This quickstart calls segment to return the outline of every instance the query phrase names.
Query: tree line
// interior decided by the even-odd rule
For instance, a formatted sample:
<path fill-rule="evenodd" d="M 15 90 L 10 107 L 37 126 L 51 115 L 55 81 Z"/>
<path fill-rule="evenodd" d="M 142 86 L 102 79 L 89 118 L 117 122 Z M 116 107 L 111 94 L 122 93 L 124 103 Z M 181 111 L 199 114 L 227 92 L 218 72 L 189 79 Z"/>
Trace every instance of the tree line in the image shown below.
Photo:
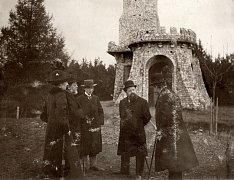
<path fill-rule="evenodd" d="M 41 109 L 46 93 L 50 87 L 46 82 L 50 73 L 55 69 L 63 69 L 72 75 L 77 77 L 77 81 L 82 85 L 82 80 L 92 78 L 98 85 L 96 88 L 95 93 L 100 96 L 101 100 L 108 100 L 112 99 L 115 71 L 115 66 L 111 65 L 107 66 L 98 58 L 91 61 L 84 59 L 79 64 L 76 60 L 72 60 L 65 48 L 65 40 L 63 36 L 57 32 L 57 29 L 53 27 L 53 17 L 46 12 L 44 0 L 18 0 L 14 9 L 10 11 L 8 25 L 4 27 L 1 27 L 0 38 L 0 90 L 2 102 L 1 105 L 1 109 L 7 109 L 11 115 L 11 110 L 14 115 L 16 106 L 21 106 L 22 116 L 27 116 L 35 109 Z M 3 91 L 5 95 L 3 98 Z"/>
<path fill-rule="evenodd" d="M 205 51 L 202 45 L 201 41 L 200 39 L 194 50 L 195 53 L 199 60 L 203 77 L 206 88 L 209 95 L 213 100 L 215 102 L 218 98 L 221 105 L 234 105 L 234 53 L 228 54 L 224 57 L 219 56 L 213 59 L 212 56 Z"/>
<path fill-rule="evenodd" d="M 84 79 L 93 79 L 98 85 L 95 89 L 95 93 L 103 100 L 111 100 L 114 91 L 115 69 L 115 65 L 106 66 L 100 58 L 92 60 L 83 59 L 79 62 L 71 58 L 65 47 L 65 40 L 63 36 L 57 32 L 52 23 L 53 17 L 46 12 L 44 0 L 18 0 L 14 10 L 10 10 L 8 25 L 1 28 L 0 35 L 0 90 L 1 96 L 6 89 L 2 82 L 3 76 L 8 88 L 5 97 L 6 101 L 2 107 L 11 107 L 20 106 L 24 114 L 26 114 L 34 109 L 40 109 L 42 105 L 45 94 L 48 90 L 48 86 L 46 80 L 50 72 L 55 69 L 65 69 L 67 73 L 73 75 L 81 85 Z M 201 40 L 195 47 L 194 52 L 199 59 L 204 81 L 209 95 L 215 99 L 218 97 L 221 104 L 226 105 L 234 105 L 234 70 L 233 66 L 234 62 L 234 53 L 223 57 L 219 56 L 213 60 L 211 56 L 207 54 L 202 45 Z M 11 112 L 15 112 L 14 108 Z M 80 93 L 83 91 L 80 88 Z"/>
<path fill-rule="evenodd" d="M 112 100 L 113 96 L 114 89 L 115 75 L 115 65 L 111 65 L 107 66 L 98 58 L 93 61 L 88 61 L 88 60 L 84 58 L 81 63 L 79 63 L 73 59 L 66 69 L 68 75 L 69 74 L 70 74 L 77 79 L 78 84 L 79 88 L 79 93 L 82 93 L 82 89 L 81 86 L 83 82 L 84 79 L 94 79 L 94 81 L 97 85 L 95 88 L 95 93 L 99 96 L 101 100 Z"/>

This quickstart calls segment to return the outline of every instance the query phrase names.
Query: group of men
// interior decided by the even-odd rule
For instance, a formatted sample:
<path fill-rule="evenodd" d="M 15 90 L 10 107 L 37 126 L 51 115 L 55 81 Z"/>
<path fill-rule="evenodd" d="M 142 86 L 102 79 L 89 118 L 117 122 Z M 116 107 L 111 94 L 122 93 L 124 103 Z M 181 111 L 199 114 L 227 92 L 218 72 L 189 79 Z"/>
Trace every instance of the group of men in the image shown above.
<path fill-rule="evenodd" d="M 47 98 L 43 111 L 40 118 L 47 123 L 44 152 L 43 161 L 43 170 L 45 178 L 57 178 L 66 176 L 68 178 L 76 178 L 84 176 L 88 169 L 96 171 L 103 170 L 103 169 L 97 167 L 96 159 L 97 154 L 102 151 L 102 146 L 101 127 L 104 123 L 104 113 L 99 98 L 93 94 L 94 88 L 96 85 L 93 80 L 85 80 L 83 85 L 84 91 L 83 95 L 78 96 L 78 86 L 76 80 L 68 77 L 64 71 L 58 70 L 54 70 L 51 74 L 48 80 L 52 85 L 52 87 Z"/>
<path fill-rule="evenodd" d="M 147 151 L 145 127 L 148 123 L 154 124 L 151 120 L 151 116 L 148 104 L 146 100 L 137 95 L 136 90 L 137 87 L 132 80 L 125 81 L 123 89 L 128 97 L 121 100 L 119 105 L 120 123 L 120 130 L 117 154 L 121 156 L 121 166 L 119 174 L 130 175 L 130 157 L 136 157 L 136 178 L 141 180 L 145 163 L 146 163 L 150 174 L 153 158 L 155 158 L 155 172 L 169 170 L 169 179 L 182 179 L 182 172 L 199 165 L 188 133 L 182 118 L 182 111 L 179 97 L 173 92 L 169 85 L 167 75 L 162 72 L 156 73 L 153 77 L 151 85 L 155 87 L 156 92 L 158 96 L 155 106 L 155 118 L 156 122 L 155 131 L 155 140 L 152 158 L 150 163 L 146 161 Z M 78 84 L 73 80 L 68 80 L 64 72 L 56 70 L 52 73 L 49 81 L 53 86 L 49 93 L 44 110 L 40 118 L 47 123 L 44 157 L 44 173 L 48 176 L 53 176 L 58 177 L 65 176 L 73 178 L 82 177 L 88 170 L 101 171 L 105 170 L 97 166 L 97 154 L 102 151 L 102 145 L 101 126 L 104 125 L 104 115 L 102 107 L 98 97 L 92 94 L 96 85 L 92 80 L 84 80 L 84 93 L 76 98 Z M 88 169 L 88 159 L 90 164 Z"/>

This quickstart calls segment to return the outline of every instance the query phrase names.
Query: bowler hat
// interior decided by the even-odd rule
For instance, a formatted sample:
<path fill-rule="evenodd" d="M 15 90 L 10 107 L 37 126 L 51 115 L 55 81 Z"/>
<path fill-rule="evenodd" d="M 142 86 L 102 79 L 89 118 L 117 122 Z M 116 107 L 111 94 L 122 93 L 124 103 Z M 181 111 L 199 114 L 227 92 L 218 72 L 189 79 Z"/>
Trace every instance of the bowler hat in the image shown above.
<path fill-rule="evenodd" d="M 51 83 L 62 83 L 67 81 L 68 79 L 68 77 L 64 71 L 60 70 L 54 70 L 49 76 L 48 80 L 47 81 Z"/>
<path fill-rule="evenodd" d="M 80 81 L 80 79 L 75 76 L 71 74 L 69 76 L 68 83 L 71 84 L 76 82 L 77 83 L 81 82 Z"/>
<path fill-rule="evenodd" d="M 162 74 L 163 73 L 155 73 L 151 78 L 151 84 L 149 85 L 156 85 L 160 84 L 165 83 L 165 80 Z"/>
<path fill-rule="evenodd" d="M 133 87 L 137 87 L 132 80 L 128 80 L 124 83 L 124 87 L 123 89 L 125 92 L 128 88 Z"/>
<path fill-rule="evenodd" d="M 94 84 L 94 80 L 92 79 L 87 79 L 89 80 L 84 80 L 84 84 L 82 85 L 81 86 L 85 88 L 89 88 L 94 87 L 98 84 Z"/>

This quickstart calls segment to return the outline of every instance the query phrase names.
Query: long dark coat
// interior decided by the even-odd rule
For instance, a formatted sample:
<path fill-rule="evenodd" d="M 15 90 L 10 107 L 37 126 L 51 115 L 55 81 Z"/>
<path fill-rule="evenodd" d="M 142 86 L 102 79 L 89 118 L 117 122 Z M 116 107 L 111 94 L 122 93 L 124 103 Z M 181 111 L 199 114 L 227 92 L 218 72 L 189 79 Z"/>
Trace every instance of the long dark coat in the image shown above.
<path fill-rule="evenodd" d="M 147 154 L 146 138 L 145 133 L 144 127 L 149 121 L 151 117 L 150 111 L 149 110 L 149 106 L 146 100 L 138 96 L 137 96 L 134 101 L 128 102 L 128 98 L 124 98 L 124 99 L 120 101 L 119 107 L 120 119 L 121 117 L 120 124 L 120 130 L 117 155 L 118 154 L 119 155 L 135 156 L 140 153 L 146 156 Z"/>
<path fill-rule="evenodd" d="M 62 177 L 62 161 L 63 157 L 68 160 L 70 168 L 74 172 L 71 172 L 70 177 L 75 177 L 82 176 L 81 168 L 79 166 L 79 153 L 76 147 L 72 146 L 75 142 L 73 136 L 68 134 L 69 130 L 73 132 L 70 134 L 75 134 L 73 130 L 75 128 L 78 132 L 79 126 L 78 128 L 79 123 L 71 122 L 76 121 L 82 116 L 78 115 L 79 111 L 78 107 L 71 101 L 71 97 L 69 98 L 69 94 L 61 89 L 57 87 L 53 87 L 50 91 L 48 96 L 46 102 L 43 113 L 41 115 L 41 119 L 47 123 L 45 139 L 44 155 L 43 157 L 44 165 L 43 170 L 46 175 L 51 175 L 57 177 Z M 63 146 L 66 153 L 68 154 L 63 154 Z M 70 128 L 75 124 L 77 127 Z M 54 144 L 49 144 L 54 141 Z"/>
<path fill-rule="evenodd" d="M 193 146 L 182 117 L 182 112 L 181 103 L 179 97 L 172 91 L 166 87 L 162 89 L 162 90 L 158 98 L 156 105 L 156 113 L 155 115 L 156 119 L 156 123 L 158 130 L 162 132 L 162 138 L 158 141 L 156 145 L 155 160 L 155 165 L 156 171 L 162 171 L 166 169 L 176 172 L 185 170 L 190 169 L 198 165 L 198 162 L 194 150 Z"/>
<path fill-rule="evenodd" d="M 77 101 L 75 96 L 72 94 L 68 92 L 67 93 L 67 98 L 68 106 L 69 114 L 68 112 L 69 120 L 70 129 L 71 131 L 74 139 L 74 143 L 76 143 L 77 147 L 78 150 L 80 151 L 81 132 L 81 124 L 83 117 L 84 119 L 84 114 L 82 109 L 81 109 L 80 105 Z"/>
<path fill-rule="evenodd" d="M 81 156 L 88 155 L 95 155 L 102 151 L 102 140 L 101 129 L 101 125 L 104 125 L 104 116 L 103 109 L 99 100 L 98 96 L 94 95 L 93 94 L 91 99 L 90 99 L 84 94 L 77 98 L 78 103 L 79 103 L 81 108 L 83 111 L 85 119 L 82 119 L 81 126 Z"/>

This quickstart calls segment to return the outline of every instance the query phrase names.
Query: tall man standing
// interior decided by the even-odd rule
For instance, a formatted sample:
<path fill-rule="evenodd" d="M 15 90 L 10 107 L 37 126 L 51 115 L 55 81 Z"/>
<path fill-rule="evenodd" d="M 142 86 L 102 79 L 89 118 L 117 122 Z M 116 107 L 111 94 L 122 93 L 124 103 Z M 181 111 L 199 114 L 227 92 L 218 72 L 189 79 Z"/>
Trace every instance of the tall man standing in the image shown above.
<path fill-rule="evenodd" d="M 157 130 L 157 139 L 155 157 L 155 164 L 156 172 L 160 171 L 169 170 L 169 179 L 182 179 L 182 172 L 186 170 L 190 169 L 198 165 L 198 162 L 194 151 L 193 146 L 188 133 L 182 117 L 182 110 L 180 100 L 178 96 L 169 88 L 167 84 L 170 84 L 170 76 L 167 76 L 167 72 L 163 71 L 165 73 L 161 74 L 162 73 L 155 74 L 154 79 L 152 85 L 155 85 L 156 90 L 159 94 L 157 102 L 155 106 L 155 114 Z"/>
<path fill-rule="evenodd" d="M 87 160 L 89 155 L 90 165 L 90 170 L 98 171 L 99 170 L 103 170 L 102 168 L 98 168 L 97 165 L 97 154 L 101 152 L 102 150 L 102 144 L 101 125 L 104 125 L 104 116 L 103 109 L 99 100 L 98 96 L 94 95 L 93 96 L 94 87 L 98 84 L 94 84 L 94 81 L 91 79 L 87 80 L 84 80 L 84 85 L 81 86 L 84 88 L 84 94 L 78 97 L 77 100 L 80 105 L 85 117 L 82 121 L 81 124 L 81 155 L 83 163 L 85 170 L 89 169 L 88 168 L 88 164 Z"/>
<path fill-rule="evenodd" d="M 128 96 L 120 101 L 119 107 L 119 111 L 121 120 L 120 121 L 120 133 L 119 137 L 118 150 L 117 154 L 121 156 L 121 169 L 120 173 L 122 174 L 129 175 L 129 169 L 130 157 L 136 157 L 136 174 L 138 179 L 141 179 L 144 167 L 144 160 L 147 155 L 146 137 L 145 134 L 144 126 L 150 121 L 151 117 L 148 104 L 146 100 L 140 97 L 135 93 L 136 89 L 136 85 L 130 79 L 124 83 L 124 90 Z"/>

